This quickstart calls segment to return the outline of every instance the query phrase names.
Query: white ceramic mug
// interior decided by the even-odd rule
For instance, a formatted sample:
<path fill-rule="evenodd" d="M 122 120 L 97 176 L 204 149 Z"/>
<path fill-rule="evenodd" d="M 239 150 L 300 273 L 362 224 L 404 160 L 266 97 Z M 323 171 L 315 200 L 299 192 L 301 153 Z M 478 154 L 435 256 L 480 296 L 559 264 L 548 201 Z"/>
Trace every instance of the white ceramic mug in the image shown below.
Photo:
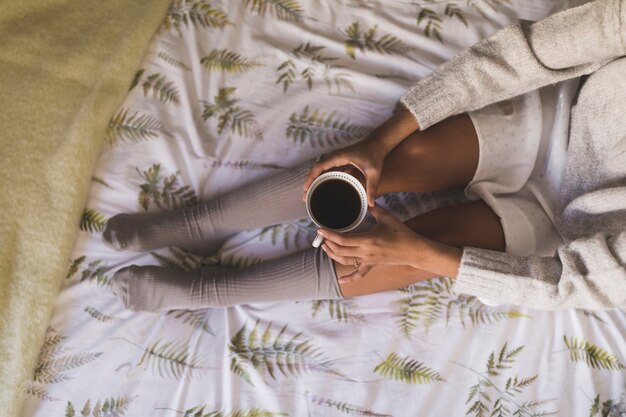
<path fill-rule="evenodd" d="M 355 177 L 347 173 L 339 171 L 331 171 L 322 174 L 313 181 L 306 194 L 306 206 L 309 217 L 318 227 L 335 231 L 341 233 L 351 231 L 360 225 L 366 217 L 368 208 L 367 199 L 367 194 L 365 189 L 361 182 Z M 339 180 L 347 182 L 357 193 L 360 199 L 361 208 L 358 216 L 354 222 L 348 226 L 338 229 L 331 228 L 320 223 L 313 215 L 311 209 L 311 198 L 314 192 L 320 185 L 329 180 Z M 323 241 L 323 237 L 318 234 L 312 244 L 315 247 L 319 247 Z"/>

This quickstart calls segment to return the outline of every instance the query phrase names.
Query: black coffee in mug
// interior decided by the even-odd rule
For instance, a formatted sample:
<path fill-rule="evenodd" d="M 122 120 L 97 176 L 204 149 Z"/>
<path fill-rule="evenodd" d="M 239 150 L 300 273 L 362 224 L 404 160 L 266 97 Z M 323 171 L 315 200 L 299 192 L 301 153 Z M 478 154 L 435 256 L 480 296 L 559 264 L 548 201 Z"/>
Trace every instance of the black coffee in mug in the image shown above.
<path fill-rule="evenodd" d="M 310 202 L 310 206 L 311 214 L 319 224 L 325 227 L 333 229 L 343 229 L 353 224 L 359 217 L 362 208 L 360 195 L 354 187 L 346 181 L 338 179 L 330 179 L 317 186 L 311 195 Z"/>

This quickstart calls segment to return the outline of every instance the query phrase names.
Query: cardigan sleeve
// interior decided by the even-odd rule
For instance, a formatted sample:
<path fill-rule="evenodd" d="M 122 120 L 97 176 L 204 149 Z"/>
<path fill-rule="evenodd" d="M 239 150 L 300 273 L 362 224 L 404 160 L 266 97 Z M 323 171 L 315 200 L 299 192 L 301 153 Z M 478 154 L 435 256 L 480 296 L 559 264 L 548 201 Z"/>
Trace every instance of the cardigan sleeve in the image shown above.
<path fill-rule="evenodd" d="M 626 306 L 626 230 L 615 236 L 600 234 L 587 238 L 572 241 L 559 247 L 555 257 L 540 257 L 535 255 L 520 257 L 498 252 L 474 248 L 464 248 L 458 275 L 454 287 L 456 292 L 494 300 L 502 303 L 546 310 L 577 308 L 600 310 Z"/>
<path fill-rule="evenodd" d="M 478 109 L 547 85 L 593 72 L 611 60 L 626 54 L 626 0 L 597 0 L 590 3 L 555 14 L 533 24 L 519 22 L 500 30 L 490 37 L 463 51 L 437 68 L 434 72 L 417 82 L 402 96 L 401 101 L 416 118 L 422 130 L 453 115 Z"/>

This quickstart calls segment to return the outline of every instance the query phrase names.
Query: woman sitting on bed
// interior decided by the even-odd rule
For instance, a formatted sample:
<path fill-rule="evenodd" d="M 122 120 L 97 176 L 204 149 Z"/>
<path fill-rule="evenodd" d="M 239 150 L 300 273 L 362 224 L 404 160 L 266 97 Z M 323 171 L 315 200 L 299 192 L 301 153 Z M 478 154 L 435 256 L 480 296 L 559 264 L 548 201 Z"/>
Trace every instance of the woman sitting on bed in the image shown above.
<path fill-rule="evenodd" d="M 111 218 L 103 235 L 107 243 L 117 249 L 144 250 L 174 245 L 205 253 L 217 250 L 222 242 L 235 232 L 305 218 L 307 211 L 300 197 L 316 176 L 330 168 L 352 165 L 364 173 L 372 211 L 379 223 L 370 232 L 348 235 L 319 231 L 327 239 L 322 249 L 311 249 L 243 269 L 209 267 L 193 272 L 180 272 L 154 266 L 131 266 L 115 273 L 114 291 L 131 310 L 157 311 L 305 299 L 337 299 L 399 288 L 420 280 L 443 276 L 455 278 L 455 291 L 502 303 L 545 309 L 582 308 L 605 309 L 626 305 L 626 68 L 626 0 L 598 0 L 531 24 L 515 23 L 454 57 L 416 84 L 401 98 L 406 108 L 390 118 L 359 143 L 329 154 L 320 163 L 308 163 L 193 207 L 165 213 L 123 214 Z M 374 203 L 374 198 L 390 192 L 426 192 L 464 187 L 470 202 L 426 212 L 403 223 Z"/>

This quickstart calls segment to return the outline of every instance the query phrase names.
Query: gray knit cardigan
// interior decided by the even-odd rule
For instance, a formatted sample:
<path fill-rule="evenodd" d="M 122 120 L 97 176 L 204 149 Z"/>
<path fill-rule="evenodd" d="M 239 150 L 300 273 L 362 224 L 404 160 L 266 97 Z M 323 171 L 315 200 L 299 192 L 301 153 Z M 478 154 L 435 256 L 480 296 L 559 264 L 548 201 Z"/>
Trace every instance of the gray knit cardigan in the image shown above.
<path fill-rule="evenodd" d="M 518 23 L 505 28 L 457 55 L 411 87 L 401 100 L 417 119 L 422 130 L 452 115 L 477 109 L 560 81 L 593 73 L 581 87 L 576 105 L 572 108 L 566 169 L 557 206 L 557 229 L 565 240 L 553 257 L 519 256 L 469 247 L 464 248 L 460 267 L 455 285 L 455 291 L 506 303 L 542 309 L 584 308 L 593 309 L 626 308 L 626 57 L 626 24 L 626 0 L 598 0 L 556 14 L 532 24 Z"/>

